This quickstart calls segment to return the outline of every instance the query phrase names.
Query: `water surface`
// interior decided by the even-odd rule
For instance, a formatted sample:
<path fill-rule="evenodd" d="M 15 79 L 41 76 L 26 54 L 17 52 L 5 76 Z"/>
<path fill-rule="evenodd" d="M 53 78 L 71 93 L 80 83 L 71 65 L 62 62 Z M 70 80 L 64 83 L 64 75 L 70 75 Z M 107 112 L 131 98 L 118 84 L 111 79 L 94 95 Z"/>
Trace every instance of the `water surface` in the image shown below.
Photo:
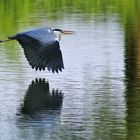
<path fill-rule="evenodd" d="M 77 33 L 72 36 L 63 36 L 60 43 L 64 61 L 65 68 L 63 72 L 58 74 L 53 74 L 47 71 L 43 72 L 37 72 L 30 67 L 25 57 L 22 49 L 16 41 L 0 44 L 0 128 L 1 139 L 14 140 L 18 139 L 41 140 L 73 140 L 71 139 L 79 140 L 83 139 L 90 140 L 120 140 L 133 139 L 140 140 L 140 89 L 140 67 L 139 50 L 140 44 L 139 40 L 140 34 L 139 26 L 140 24 L 138 10 L 140 4 L 136 1 L 127 0 L 127 2 L 106 0 L 107 2 L 96 0 L 94 3 L 89 0 L 85 2 L 79 1 L 67 1 L 63 0 L 59 3 L 52 1 L 42 2 L 44 1 L 32 2 L 32 0 L 22 3 L 18 1 L 14 0 L 14 3 L 1 1 L 0 18 L 3 22 L 0 23 L 1 28 L 0 35 L 2 39 L 15 33 L 33 28 L 45 26 L 72 30 Z M 7 5 L 9 6 L 9 10 L 6 10 Z"/>

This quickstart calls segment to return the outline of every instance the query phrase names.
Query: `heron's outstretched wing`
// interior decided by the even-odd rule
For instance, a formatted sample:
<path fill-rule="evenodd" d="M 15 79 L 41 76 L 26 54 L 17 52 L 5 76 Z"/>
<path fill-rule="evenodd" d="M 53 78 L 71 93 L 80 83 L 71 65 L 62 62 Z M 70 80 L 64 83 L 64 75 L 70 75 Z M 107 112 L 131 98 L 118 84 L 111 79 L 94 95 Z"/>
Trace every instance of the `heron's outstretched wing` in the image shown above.
<path fill-rule="evenodd" d="M 45 70 L 46 66 L 47 67 L 49 71 L 56 72 L 62 71 L 62 69 L 64 69 L 62 54 L 60 49 L 59 42 L 55 40 L 51 41 L 46 43 L 47 42 L 42 42 L 38 40 L 37 39 L 32 37 L 25 34 L 18 34 L 15 39 L 19 42 L 24 50 L 24 53 L 30 65 L 37 70 Z"/>

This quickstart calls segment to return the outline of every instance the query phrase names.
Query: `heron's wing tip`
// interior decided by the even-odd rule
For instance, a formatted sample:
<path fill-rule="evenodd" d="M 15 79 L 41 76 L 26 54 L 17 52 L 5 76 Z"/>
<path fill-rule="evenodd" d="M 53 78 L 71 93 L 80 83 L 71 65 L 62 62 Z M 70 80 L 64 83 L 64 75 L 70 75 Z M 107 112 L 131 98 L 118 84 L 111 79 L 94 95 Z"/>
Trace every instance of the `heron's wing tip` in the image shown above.
<path fill-rule="evenodd" d="M 56 72 L 57 74 L 60 70 L 61 72 L 63 68 L 64 70 L 64 67 L 62 55 L 59 45 L 59 42 L 58 41 L 54 41 L 49 44 L 43 47 L 45 48 L 41 49 L 38 55 L 40 62 L 40 63 L 42 66 L 43 67 L 47 67 L 50 72 L 51 70 L 54 74 Z"/>

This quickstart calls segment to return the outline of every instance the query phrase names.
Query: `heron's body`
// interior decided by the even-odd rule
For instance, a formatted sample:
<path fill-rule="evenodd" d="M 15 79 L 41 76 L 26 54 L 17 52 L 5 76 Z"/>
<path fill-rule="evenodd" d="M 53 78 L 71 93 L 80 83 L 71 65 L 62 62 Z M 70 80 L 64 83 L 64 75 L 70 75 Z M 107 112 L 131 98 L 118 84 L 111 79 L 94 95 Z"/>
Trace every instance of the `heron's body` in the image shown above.
<path fill-rule="evenodd" d="M 36 29 L 29 31 L 25 32 L 16 34 L 16 35 L 9 37 L 9 39 L 14 40 L 14 39 L 18 41 L 21 45 L 24 50 L 24 53 L 30 65 L 37 70 L 45 70 L 46 66 L 47 67 L 49 71 L 55 72 L 62 71 L 63 68 L 64 70 L 64 67 L 62 55 L 59 44 L 59 40 L 56 36 L 54 32 L 51 28 L 38 28 L 40 29 Z"/>
<path fill-rule="evenodd" d="M 66 31 L 59 29 L 54 29 L 48 28 L 42 27 L 44 28 L 40 28 L 25 32 L 15 34 L 15 35 L 8 37 L 8 40 L 0 40 L 0 43 L 12 40 L 17 40 L 21 45 L 24 51 L 24 53 L 29 63 L 32 67 L 33 68 L 37 70 L 45 70 L 46 67 L 49 71 L 56 72 L 63 71 L 61 70 L 65 68 L 64 67 L 62 55 L 60 48 L 59 42 L 61 37 L 61 34 L 72 34 L 75 32 L 71 31 Z"/>

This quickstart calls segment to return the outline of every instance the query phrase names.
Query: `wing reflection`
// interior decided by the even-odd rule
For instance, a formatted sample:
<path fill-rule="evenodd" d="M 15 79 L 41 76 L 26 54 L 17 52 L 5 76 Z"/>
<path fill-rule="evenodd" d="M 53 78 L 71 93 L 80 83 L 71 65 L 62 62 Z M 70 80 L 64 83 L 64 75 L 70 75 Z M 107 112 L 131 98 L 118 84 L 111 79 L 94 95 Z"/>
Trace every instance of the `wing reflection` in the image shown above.
<path fill-rule="evenodd" d="M 62 92 L 54 89 L 50 92 L 49 87 L 49 83 L 44 80 L 46 79 L 36 79 L 34 80 L 33 80 L 31 84 L 30 84 L 28 89 L 24 98 L 24 100 L 23 104 L 21 108 L 21 113 L 26 114 L 32 115 L 33 114 L 41 111 L 52 110 L 60 110 L 62 106 L 63 96 Z"/>

